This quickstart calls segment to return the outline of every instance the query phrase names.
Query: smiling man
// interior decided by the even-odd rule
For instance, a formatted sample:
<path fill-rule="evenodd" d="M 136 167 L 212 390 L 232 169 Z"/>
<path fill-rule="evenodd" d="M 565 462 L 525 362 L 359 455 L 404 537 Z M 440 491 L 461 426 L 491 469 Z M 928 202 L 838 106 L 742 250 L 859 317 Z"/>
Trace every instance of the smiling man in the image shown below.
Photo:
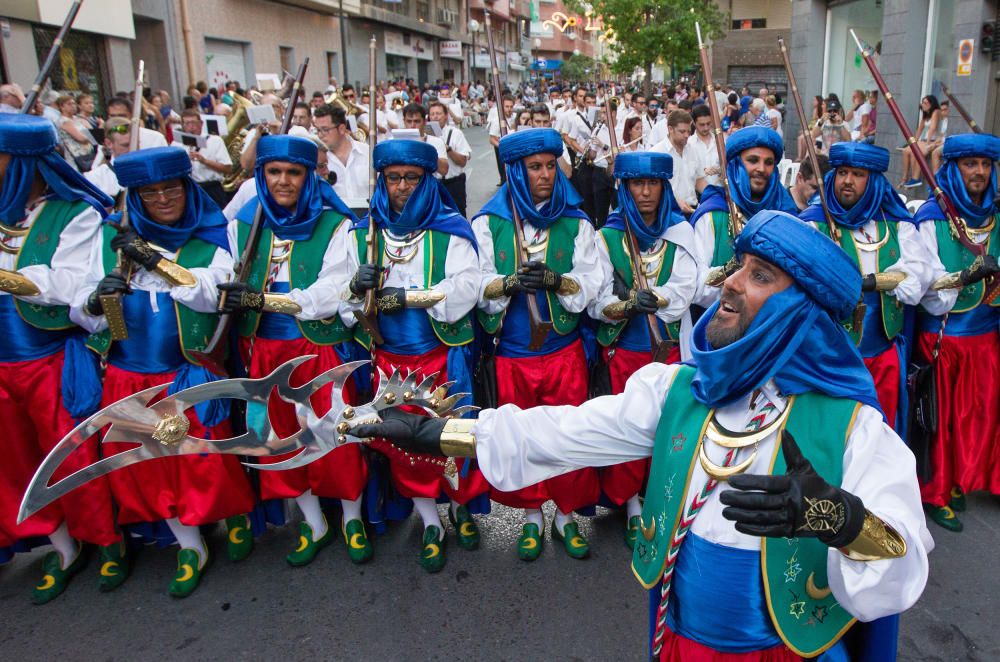
<path fill-rule="evenodd" d="M 880 403 L 889 423 L 899 430 L 900 398 L 901 380 L 905 376 L 906 356 L 901 334 L 903 326 L 903 305 L 918 305 L 927 285 L 927 266 L 916 229 L 907 210 L 884 175 L 889 163 L 889 150 L 872 145 L 844 142 L 831 145 L 829 160 L 831 167 L 823 182 L 831 216 L 838 229 L 840 245 L 862 274 L 864 315 L 843 320 L 874 379 Z M 824 234 L 831 234 L 822 207 L 817 201 L 801 213 L 800 218 L 815 225 Z"/>
<path fill-rule="evenodd" d="M 496 352 L 496 391 L 498 403 L 515 403 L 521 406 L 581 404 L 587 397 L 587 364 L 578 324 L 579 315 L 598 294 L 604 279 L 595 244 L 595 233 L 586 214 L 579 209 L 582 200 L 555 162 L 563 152 L 563 140 L 555 130 L 531 128 L 509 134 L 500 141 L 500 155 L 507 166 L 510 178 L 484 207 L 472 225 L 479 243 L 482 278 L 479 319 L 485 332 L 492 335 Z M 508 506 L 525 509 L 526 520 L 518 541 L 518 556 L 527 562 L 539 558 L 545 525 L 540 507 L 550 499 L 558 506 L 552 532 L 572 558 L 586 558 L 590 548 L 572 518 L 572 511 L 595 504 L 600 493 L 596 469 L 586 468 L 514 491 L 493 490 L 493 499 Z M 534 297 L 542 319 L 553 324 L 540 345 L 532 344 L 528 297 Z M 529 262 L 519 267 L 512 204 L 520 215 Z"/>
<path fill-rule="evenodd" d="M 652 466 L 631 569 L 644 587 L 651 588 L 652 655 L 662 661 L 727 658 L 730 653 L 749 660 L 796 660 L 830 650 L 831 659 L 848 659 L 843 634 L 857 619 L 865 622 L 899 613 L 916 603 L 926 583 L 932 542 L 921 512 L 913 455 L 882 417 L 870 378 L 853 343 L 837 321 L 847 315 L 860 297 L 861 276 L 842 250 L 812 228 L 787 213 L 764 211 L 751 218 L 734 244 L 740 267 L 723 282 L 722 295 L 695 326 L 691 364 L 645 366 L 629 379 L 622 394 L 590 400 L 581 406 L 522 409 L 513 404 L 481 412 L 477 421 L 433 419 L 392 410 L 384 423 L 357 427 L 358 436 L 385 435 L 416 451 L 477 457 L 486 479 L 501 489 L 513 489 L 589 465 L 608 465 L 652 456 Z M 894 659 L 895 635 L 869 640 L 871 659 Z"/>
<path fill-rule="evenodd" d="M 788 191 L 783 186 L 776 166 L 783 156 L 783 144 L 779 135 L 768 127 L 747 127 L 735 133 L 728 139 L 726 147 L 726 171 L 730 195 L 744 222 L 759 211 L 777 210 L 797 215 L 798 210 Z M 733 256 L 732 245 L 734 239 L 729 228 L 729 214 L 724 191 L 718 186 L 706 186 L 702 193 L 701 202 L 689 220 L 694 227 L 700 263 L 706 270 L 725 265 Z M 702 284 L 701 290 L 693 303 L 707 308 L 718 298 L 719 288 Z"/>
<path fill-rule="evenodd" d="M 317 356 L 294 371 L 293 385 L 299 386 L 346 360 L 351 333 L 338 316 L 342 302 L 339 295 L 350 276 L 346 260 L 349 227 L 355 218 L 327 182 L 316 174 L 318 147 L 311 139 L 279 135 L 260 138 L 254 173 L 257 195 L 239 211 L 227 230 L 233 255 L 242 255 L 258 206 L 264 215 L 263 229 L 247 283 L 222 283 L 226 311 L 242 315 L 239 324 L 242 351 L 250 378 L 263 377 L 288 360 L 308 354 Z M 348 553 L 353 563 L 364 563 L 374 555 L 361 519 L 361 498 L 368 471 L 359 451 L 344 445 L 305 467 L 260 473 L 261 499 L 294 498 L 303 513 L 295 550 L 286 556 L 288 564 L 298 567 L 312 562 L 320 550 L 334 541 L 338 527 L 348 543 Z M 284 439 L 301 429 L 293 405 L 273 396 L 268 404 L 268 414 L 276 433 Z M 344 517 L 338 526 L 329 526 L 320 506 L 319 497 L 339 499 Z M 311 397 L 316 416 L 323 416 L 331 405 L 329 385 Z M 287 455 L 260 461 L 281 462 Z"/>
<path fill-rule="evenodd" d="M 128 190 L 129 227 L 116 232 L 112 223 L 120 223 L 120 215 L 112 216 L 90 261 L 90 272 L 80 285 L 74 306 L 78 323 L 93 334 L 88 342 L 107 362 L 102 402 L 105 406 L 147 388 L 173 381 L 170 393 L 213 380 L 206 369 L 197 364 L 191 353 L 204 347 L 206 332 L 216 325 L 216 285 L 224 281 L 234 266 L 226 236 L 226 222 L 219 208 L 191 177 L 192 166 L 185 148 L 160 146 L 117 156 L 114 166 L 119 183 Z M 253 546 L 247 514 L 254 506 L 254 494 L 237 457 L 221 455 L 162 458 L 156 462 L 127 467 L 109 475 L 120 524 L 165 521 L 179 544 L 177 571 L 168 591 L 175 597 L 188 597 L 198 586 L 209 557 L 198 527 L 225 519 L 230 535 L 228 549 L 230 560 L 245 560 Z M 227 404 L 216 402 L 187 413 L 195 435 L 216 438 L 232 437 Z M 122 304 L 128 339 L 112 342 L 101 295 L 125 294 Z M 138 268 L 129 282 L 116 269 L 118 250 Z M 126 575 L 126 568 L 112 568 L 107 572 Z"/>
<path fill-rule="evenodd" d="M 965 509 L 964 491 L 985 490 L 1000 495 L 1000 462 L 984 460 L 997 455 L 1000 425 L 1000 336 L 998 330 L 1000 299 L 988 300 L 983 279 L 1000 273 L 996 258 L 1000 250 L 1000 231 L 997 224 L 997 176 L 994 163 L 1000 156 L 1000 139 L 990 134 L 948 136 L 943 147 L 944 162 L 935 177 L 964 220 L 965 230 L 953 229 L 932 197 L 915 214 L 925 254 L 930 261 L 928 282 L 932 283 L 918 310 L 917 350 L 927 359 L 936 356 L 935 370 L 938 423 L 931 447 L 931 477 L 922 487 L 922 495 L 934 521 L 949 530 L 960 531 L 962 526 L 954 511 Z M 984 255 L 979 258 L 956 237 L 959 231 L 966 233 L 966 241 L 984 247 Z"/>

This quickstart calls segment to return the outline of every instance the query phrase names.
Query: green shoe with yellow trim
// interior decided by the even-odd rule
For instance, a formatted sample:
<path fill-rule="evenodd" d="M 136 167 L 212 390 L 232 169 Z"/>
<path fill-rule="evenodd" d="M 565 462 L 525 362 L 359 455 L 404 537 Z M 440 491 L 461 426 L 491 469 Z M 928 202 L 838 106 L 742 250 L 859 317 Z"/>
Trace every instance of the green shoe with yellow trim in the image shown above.
<path fill-rule="evenodd" d="M 239 514 L 225 519 L 228 532 L 228 537 L 227 550 L 230 561 L 237 562 L 244 560 L 249 556 L 253 549 L 253 537 L 249 519 L 246 514 Z"/>
<path fill-rule="evenodd" d="M 423 569 L 429 573 L 436 573 L 440 571 L 444 568 L 446 562 L 445 545 L 446 542 L 441 530 L 438 526 L 432 525 L 425 528 L 422 542 L 423 546 L 420 557 L 420 564 Z"/>
<path fill-rule="evenodd" d="M 71 578 L 85 567 L 87 563 L 87 556 L 81 546 L 78 550 L 77 556 L 66 569 L 62 568 L 61 558 L 58 552 L 54 551 L 47 553 L 43 559 L 42 566 L 44 575 L 41 582 L 32 590 L 32 602 L 37 605 L 45 604 L 53 600 L 63 593 Z"/>
<path fill-rule="evenodd" d="M 373 547 L 367 536 L 363 523 L 360 519 L 351 519 L 343 527 L 342 531 L 349 555 L 350 560 L 356 564 L 362 564 L 372 559 L 373 555 Z"/>
<path fill-rule="evenodd" d="M 468 551 L 472 551 L 478 548 L 480 543 L 480 532 L 476 523 L 465 505 L 459 505 L 453 514 L 451 507 L 448 510 L 449 514 L 449 518 L 457 533 L 458 543 L 460 547 Z"/>
<path fill-rule="evenodd" d="M 952 532 L 961 532 L 963 529 L 963 524 L 957 517 L 953 509 L 949 506 L 942 506 L 940 507 L 928 506 L 928 514 L 930 519 L 940 526 Z"/>
<path fill-rule="evenodd" d="M 299 527 L 299 536 L 297 548 L 291 553 L 286 556 L 286 561 L 294 567 L 299 567 L 307 565 L 313 561 L 320 550 L 328 546 L 333 540 L 333 530 L 328 526 L 325 534 L 318 540 L 314 540 L 312 528 L 307 522 L 301 521 Z"/>
<path fill-rule="evenodd" d="M 208 555 L 206 551 L 206 558 L 202 559 L 201 554 L 195 549 L 183 548 L 178 551 L 177 560 L 177 572 L 169 587 L 169 595 L 176 598 L 185 598 L 189 596 L 197 589 L 208 562 Z"/>
<path fill-rule="evenodd" d="M 109 592 L 119 587 L 127 578 L 130 567 L 124 540 L 110 545 L 99 547 L 100 576 L 98 583 L 99 592 Z"/>
<path fill-rule="evenodd" d="M 524 524 L 522 528 L 522 532 L 517 541 L 517 552 L 520 560 L 530 562 L 535 560 L 539 557 L 542 550 L 542 533 L 539 529 L 538 525 L 530 522 Z"/>
<path fill-rule="evenodd" d="M 575 522 L 569 522 L 564 527 L 563 531 L 559 531 L 558 526 L 553 525 L 552 530 L 552 537 L 563 542 L 566 553 L 574 559 L 586 559 L 589 555 L 590 549 L 589 544 L 585 538 L 579 533 L 578 524 Z"/>
<path fill-rule="evenodd" d="M 948 505 L 956 512 L 965 512 L 967 508 L 967 502 L 966 497 L 963 491 L 960 487 L 956 486 L 950 490 L 950 500 Z"/>
<path fill-rule="evenodd" d="M 641 522 L 641 516 L 634 516 L 629 518 L 626 524 L 624 538 L 626 546 L 633 551 L 638 538 Z"/>

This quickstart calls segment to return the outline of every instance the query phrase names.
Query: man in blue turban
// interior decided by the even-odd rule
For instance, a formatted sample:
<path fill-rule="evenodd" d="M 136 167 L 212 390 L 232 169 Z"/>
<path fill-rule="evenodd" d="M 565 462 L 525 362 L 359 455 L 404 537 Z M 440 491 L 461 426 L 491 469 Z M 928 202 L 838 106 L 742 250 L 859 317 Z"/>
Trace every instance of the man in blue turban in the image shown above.
<path fill-rule="evenodd" d="M 622 394 L 593 399 L 577 407 L 502 408 L 481 411 L 478 420 L 438 420 L 393 410 L 382 424 L 358 426 L 353 435 L 388 435 L 398 444 L 416 451 L 476 457 L 488 481 L 500 489 L 513 489 L 584 466 L 602 466 L 653 456 L 632 565 L 634 574 L 651 593 L 652 653 L 658 660 L 708 659 L 722 652 L 769 659 L 811 658 L 828 649 L 833 659 L 848 659 L 842 635 L 857 619 L 866 622 L 892 616 L 914 605 L 926 584 L 932 540 L 924 523 L 912 453 L 882 417 L 869 373 L 840 320 L 853 309 L 861 293 L 861 277 L 852 261 L 830 240 L 789 214 L 765 210 L 750 219 L 734 244 L 739 266 L 724 282 L 720 298 L 695 325 L 690 364 L 646 365 L 629 379 Z M 895 636 L 869 637 L 866 659 L 894 659 Z"/>
<path fill-rule="evenodd" d="M 121 226 L 122 214 L 109 217 L 76 297 L 78 323 L 92 333 L 88 344 L 106 360 L 102 407 L 145 389 L 171 382 L 170 394 L 213 379 L 212 374 L 198 364 L 192 353 L 202 350 L 217 322 L 217 284 L 226 281 L 234 266 L 226 235 L 226 222 L 217 205 L 191 178 L 191 163 L 184 148 L 157 147 L 120 155 L 114 162 L 115 175 L 127 194 L 128 227 Z M 177 571 L 168 592 L 175 597 L 188 597 L 198 586 L 209 555 L 198 528 L 225 518 L 230 533 L 229 557 L 241 561 L 253 550 L 247 514 L 254 506 L 254 494 L 237 457 L 214 454 L 161 459 L 157 462 L 126 467 L 108 476 L 118 508 L 118 522 L 123 525 L 165 521 L 179 544 Z M 215 439 L 233 436 L 228 423 L 229 407 L 217 400 L 188 413 L 194 434 Z M 127 338 L 113 342 L 101 295 L 121 294 Z M 137 267 L 128 281 L 116 268 L 119 252 Z M 124 568 L 107 568 L 106 572 L 126 574 Z"/>
<path fill-rule="evenodd" d="M 778 210 L 797 215 L 798 210 L 791 196 L 781 183 L 777 165 L 783 157 L 783 142 L 777 132 L 767 127 L 750 126 L 739 130 L 728 138 L 726 146 L 726 171 L 729 187 L 729 194 L 741 216 L 735 223 L 737 227 L 762 210 Z M 705 278 L 710 278 L 709 271 L 732 263 L 734 237 L 730 229 L 731 222 L 724 192 L 720 186 L 710 185 L 703 190 L 700 204 L 689 219 L 695 230 L 695 237 Z M 720 290 L 719 286 L 703 284 L 694 304 L 707 308 L 717 300 Z M 716 270 L 711 276 L 721 273 Z"/>
<path fill-rule="evenodd" d="M 341 294 L 351 274 L 347 259 L 350 226 L 356 219 L 330 185 L 316 174 L 318 148 L 314 141 L 290 135 L 264 136 L 257 142 L 255 168 L 256 196 L 246 203 L 227 228 L 233 254 L 243 256 L 255 215 L 259 209 L 264 221 L 247 283 L 229 282 L 219 286 L 225 293 L 225 310 L 242 315 L 238 324 L 242 353 L 250 378 L 264 377 L 288 360 L 308 354 L 317 357 L 296 369 L 292 385 L 300 385 L 352 358 L 352 331 L 340 321 Z M 338 528 L 349 543 L 348 552 L 353 563 L 364 563 L 374 555 L 361 518 L 361 495 L 367 480 L 367 469 L 359 450 L 346 444 L 304 467 L 259 473 L 262 500 L 294 498 L 303 515 L 295 550 L 286 556 L 287 563 L 296 567 L 311 563 L 322 548 L 334 541 Z M 267 412 L 276 433 L 284 439 L 300 429 L 294 406 L 272 395 Z M 344 517 L 339 527 L 329 526 L 320 506 L 320 497 L 340 500 Z M 310 399 L 318 417 L 330 408 L 332 387 L 327 385 Z M 260 459 L 265 463 L 284 461 L 288 456 Z"/>
<path fill-rule="evenodd" d="M 392 140 L 376 145 L 373 157 L 378 176 L 369 217 L 357 224 L 348 254 L 354 276 L 346 293 L 349 307 L 360 312 L 367 290 L 375 289 L 377 313 L 374 317 L 383 342 L 375 345 L 366 330 L 356 326 L 358 340 L 371 348 L 375 365 L 385 374 L 415 372 L 426 377 L 435 373 L 438 384 L 453 379 L 459 392 L 472 392 L 473 313 L 479 294 L 480 275 L 476 241 L 468 221 L 461 216 L 444 186 L 433 176 L 439 165 L 438 152 L 431 144 L 412 140 Z M 455 487 L 443 473 L 439 458 L 413 457 L 385 443 L 374 446 L 388 456 L 390 476 L 399 495 L 411 499 L 424 524 L 420 564 L 428 572 L 439 572 L 446 563 L 444 530 L 436 506 L 436 499 L 444 493 L 450 500 L 449 514 L 463 549 L 478 548 L 480 533 L 469 509 L 488 513 L 487 486 L 478 469 L 463 466 Z M 374 260 L 369 259 L 367 243 L 370 238 L 374 246 Z M 353 324 L 355 318 L 344 316 L 345 322 Z"/>
<path fill-rule="evenodd" d="M 100 546 L 101 563 L 123 562 L 122 538 L 114 526 L 110 492 L 105 481 L 93 482 L 17 525 L 18 506 L 38 465 L 63 436 L 75 426 L 74 417 L 87 415 L 100 397 L 100 382 L 84 379 L 89 358 L 68 307 L 78 282 L 82 279 L 106 209 L 114 202 L 86 181 L 55 150 L 58 140 L 52 124 L 39 116 L 0 114 L 0 332 L 4 339 L 0 353 L 0 413 L 5 423 L 4 459 L 0 464 L 0 560 L 6 560 L 33 538 L 48 536 L 55 549 L 42 560 L 44 578 L 33 591 L 32 600 L 40 605 L 62 594 L 71 578 L 87 563 L 81 540 Z M 68 474 L 97 460 L 96 442 L 88 442 L 67 460 Z M 121 582 L 103 577 L 100 586 L 108 590 Z"/>
<path fill-rule="evenodd" d="M 613 174 L 618 181 L 618 205 L 598 234 L 597 249 L 604 276 L 600 294 L 588 307 L 589 316 L 598 321 L 597 340 L 601 347 L 601 374 L 608 374 L 601 394 L 621 393 L 628 378 L 640 368 L 654 360 L 673 364 L 681 360 L 681 347 L 690 335 L 689 306 L 698 289 L 698 264 L 694 257 L 693 230 L 679 210 L 670 182 L 673 172 L 673 156 L 655 152 L 622 152 L 615 157 Z M 639 531 L 640 491 L 648 470 L 648 460 L 637 460 L 603 468 L 599 472 L 602 493 L 615 505 L 627 510 L 626 543 L 633 549 Z M 629 236 L 634 236 L 639 252 L 637 257 L 649 288 L 640 289 L 634 275 L 637 264 L 632 258 Z M 649 326 L 654 323 L 662 341 L 662 347 L 653 347 Z M 591 392 L 601 388 L 596 375 L 592 374 Z M 686 327 L 682 334 L 682 321 L 686 318 Z"/>
<path fill-rule="evenodd" d="M 917 231 L 906 208 L 884 174 L 889 164 L 889 151 L 879 146 L 842 141 L 831 146 L 829 154 L 830 169 L 823 180 L 829 211 L 837 230 L 830 230 L 820 202 L 816 201 L 800 214 L 800 218 L 813 224 L 823 234 L 836 236 L 841 246 L 858 268 L 862 276 L 864 315 L 851 316 L 843 321 L 858 347 L 873 378 L 882 408 L 888 421 L 896 429 L 906 412 L 899 401 L 905 387 L 906 348 L 903 343 L 903 305 L 918 305 L 925 289 L 925 262 Z"/>
<path fill-rule="evenodd" d="M 558 133 L 551 129 L 529 129 L 505 136 L 500 142 L 500 154 L 509 174 L 507 183 L 488 201 L 472 224 L 480 247 L 482 278 L 479 321 L 495 347 L 497 402 L 523 406 L 580 404 L 588 397 L 587 362 L 579 328 L 579 316 L 597 295 L 604 279 L 595 244 L 595 233 L 585 213 L 580 210 L 581 198 L 555 162 L 562 155 L 563 143 Z M 526 509 L 526 520 L 517 544 L 519 558 L 530 562 L 540 555 L 544 528 L 541 506 L 548 500 L 554 500 L 557 510 L 552 532 L 573 559 L 589 556 L 589 546 L 570 513 L 595 504 L 599 497 L 597 470 L 588 468 L 510 493 L 493 490 L 493 499 L 508 506 Z M 550 330 L 537 334 L 530 321 L 528 297 L 534 298 L 542 319 L 551 324 Z M 515 209 L 522 222 L 528 263 L 522 265 L 513 221 Z"/>
<path fill-rule="evenodd" d="M 1000 236 L 997 223 L 997 175 L 994 163 L 1000 156 L 1000 139 L 990 134 L 965 134 L 946 138 L 943 148 L 944 161 L 935 178 L 963 221 L 964 228 L 953 227 L 934 198 L 926 200 L 914 217 L 929 265 L 928 283 L 932 283 L 917 312 L 917 351 L 934 366 L 938 420 L 929 455 L 930 478 L 922 487 L 922 497 L 934 522 L 954 532 L 963 528 L 954 511 L 966 509 L 964 493 L 971 490 L 986 490 L 1000 495 L 1000 463 L 983 460 L 995 456 L 1000 443 L 1000 333 L 1000 299 L 996 298 Z M 970 243 L 984 252 L 980 257 L 969 247 Z"/>

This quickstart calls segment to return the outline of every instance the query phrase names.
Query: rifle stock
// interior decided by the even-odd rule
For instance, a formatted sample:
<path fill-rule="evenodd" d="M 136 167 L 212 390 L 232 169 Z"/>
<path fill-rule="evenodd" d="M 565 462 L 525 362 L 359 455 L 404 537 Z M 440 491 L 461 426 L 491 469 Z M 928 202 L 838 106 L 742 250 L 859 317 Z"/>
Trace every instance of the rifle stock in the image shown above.
<path fill-rule="evenodd" d="M 375 81 L 376 71 L 376 38 L 373 34 L 369 43 L 369 72 L 370 76 L 369 91 L 369 120 L 368 135 L 369 157 L 369 225 L 366 237 L 366 264 L 375 264 L 377 260 L 375 234 L 376 230 L 371 214 L 371 202 L 373 198 L 376 182 L 376 175 L 373 162 L 378 130 Z M 375 288 L 366 291 L 362 310 L 354 312 L 355 317 L 371 338 L 373 344 L 384 344 L 384 339 L 379 330 L 375 300 Z"/>

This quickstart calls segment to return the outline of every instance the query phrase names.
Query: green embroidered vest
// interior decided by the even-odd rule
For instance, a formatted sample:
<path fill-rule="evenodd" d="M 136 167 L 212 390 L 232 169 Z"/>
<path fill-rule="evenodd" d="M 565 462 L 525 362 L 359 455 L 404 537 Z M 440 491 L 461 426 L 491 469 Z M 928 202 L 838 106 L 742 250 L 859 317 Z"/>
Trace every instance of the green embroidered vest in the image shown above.
<path fill-rule="evenodd" d="M 548 229 L 548 241 L 543 262 L 558 275 L 572 272 L 576 236 L 579 230 L 579 219 L 570 217 L 561 217 Z M 498 274 L 504 276 L 514 273 L 517 258 L 514 228 L 514 223 L 490 214 L 488 223 L 493 241 L 495 266 Z M 546 291 L 546 298 L 549 308 L 549 318 L 553 325 L 553 330 L 560 335 L 567 335 L 577 327 L 579 315 L 568 311 L 561 304 L 556 293 Z M 484 330 L 491 335 L 497 333 L 502 323 L 504 312 L 491 315 L 477 309 L 477 316 Z"/>
<path fill-rule="evenodd" d="M 938 255 L 947 272 L 957 272 L 971 265 L 975 258 L 972 252 L 959 241 L 952 233 L 948 222 L 937 220 L 934 224 L 938 248 Z M 966 312 L 981 304 L 985 293 L 985 283 L 981 280 L 960 290 L 957 300 L 951 312 L 956 313 Z M 986 244 L 987 253 L 996 257 L 1000 254 L 1000 238 L 998 234 L 1000 230 L 1000 223 L 996 223 L 998 215 L 994 220 L 994 226 L 990 232 Z M 991 302 L 991 306 L 1000 306 L 1000 298 Z"/>
<path fill-rule="evenodd" d="M 713 411 L 693 398 L 690 387 L 695 371 L 691 366 L 680 366 L 665 399 L 656 433 L 649 480 L 642 515 L 642 528 L 633 555 L 632 570 L 644 588 L 653 588 L 663 576 L 671 541 L 679 527 L 690 490 L 700 490 L 702 486 L 691 483 L 699 448 Z M 827 566 L 828 547 L 815 538 L 761 538 L 761 567 L 766 600 L 773 624 L 782 639 L 795 654 L 811 657 L 831 647 L 855 620 L 828 591 Z M 787 406 L 792 408 L 785 425 L 794 436 L 803 453 L 823 478 L 833 485 L 840 486 L 843 473 L 843 457 L 848 435 L 861 404 L 852 400 L 832 398 L 818 393 L 806 393 L 790 398 Z M 786 467 L 780 444 L 775 444 L 770 474 L 784 474 Z M 814 598 L 809 594 L 818 592 L 824 597 Z M 649 530 L 653 531 L 651 539 L 645 538 Z"/>
<path fill-rule="evenodd" d="M 90 205 L 83 201 L 69 202 L 56 199 L 52 199 L 45 202 L 41 211 L 35 219 L 24 239 L 16 260 L 14 269 L 35 265 L 51 266 L 51 262 L 59 243 L 60 235 L 74 218 L 85 211 Z M 75 326 L 70 319 L 68 306 L 57 305 L 51 306 L 27 303 L 15 297 L 14 301 L 16 310 L 25 322 L 39 329 L 50 331 L 65 330 Z"/>
<path fill-rule="evenodd" d="M 288 259 L 289 289 L 305 289 L 315 283 L 322 266 L 325 253 L 333 236 L 346 217 L 334 211 L 328 210 L 322 213 L 309 239 L 293 242 Z M 332 318 L 320 320 L 295 320 L 304 338 L 318 345 L 332 345 L 350 339 L 351 332 L 336 313 Z M 259 290 L 264 291 L 271 264 L 274 235 L 269 229 L 262 228 L 257 251 L 252 262 L 248 284 Z M 254 336 L 260 322 L 260 313 L 247 311 L 239 321 L 239 331 L 241 336 L 246 338 Z M 237 224 L 237 239 L 238 249 L 241 254 L 249 237 L 250 225 L 242 222 Z"/>
<path fill-rule="evenodd" d="M 724 211 L 714 211 L 709 213 L 712 224 L 715 241 L 712 259 L 710 267 L 717 267 L 725 265 L 728 261 L 734 257 L 733 243 L 734 239 L 729 236 L 729 213 Z"/>
<path fill-rule="evenodd" d="M 881 240 L 888 233 L 888 241 L 876 252 L 877 272 L 884 272 L 900 259 L 900 251 L 898 233 L 898 223 L 890 223 L 884 220 L 876 221 L 877 239 Z M 903 324 L 903 304 L 888 292 L 881 292 L 880 297 L 883 328 L 887 338 L 892 341 L 901 331 Z M 852 231 L 846 227 L 840 227 L 840 246 L 860 270 L 860 255 Z M 863 329 L 854 329 L 853 320 L 841 320 L 842 325 L 847 329 L 855 345 L 860 345 Z M 820 232 L 829 237 L 828 225 L 824 222 L 816 222 Z"/>
<path fill-rule="evenodd" d="M 218 314 L 197 312 L 175 300 L 174 305 L 182 353 L 187 361 L 195 365 L 201 364 L 191 356 L 193 351 L 203 351 L 214 332 L 218 322 Z M 217 249 L 215 244 L 196 239 L 191 239 L 181 247 L 176 256 L 177 264 L 187 269 L 210 267 Z M 110 248 L 110 242 L 117 232 L 112 226 L 105 224 L 102 228 L 102 251 L 103 271 L 106 275 L 113 270 L 117 263 L 117 253 Z M 87 346 L 94 351 L 103 355 L 108 353 L 112 343 L 110 331 L 106 329 L 100 332 L 90 334 L 87 339 Z"/>
<path fill-rule="evenodd" d="M 626 283 L 633 283 L 633 269 L 630 257 L 624 243 L 625 239 L 624 231 L 605 227 L 600 230 L 599 235 L 607 248 L 612 266 L 624 278 Z M 676 245 L 668 241 L 657 272 L 651 280 L 654 285 L 661 286 L 667 282 L 671 274 L 676 252 Z M 602 346 L 607 347 L 615 341 L 628 324 L 630 320 L 623 320 L 614 324 L 601 322 L 598 326 L 597 339 Z M 678 343 L 680 328 L 680 321 L 664 325 L 667 333 L 667 340 Z"/>
<path fill-rule="evenodd" d="M 441 231 L 428 230 L 424 235 L 422 248 L 424 265 L 424 287 L 431 288 L 446 278 L 446 259 L 451 235 Z M 453 324 L 436 320 L 428 315 L 428 319 L 437 338 L 446 346 L 462 346 L 473 341 L 473 333 L 471 311 Z M 365 256 L 367 249 L 366 243 L 368 228 L 361 228 L 355 231 L 359 256 Z M 372 345 L 370 335 L 359 325 L 355 325 L 354 338 L 367 349 Z M 383 266 L 384 256 L 384 239 L 380 231 L 376 236 L 376 261 L 379 266 Z"/>

